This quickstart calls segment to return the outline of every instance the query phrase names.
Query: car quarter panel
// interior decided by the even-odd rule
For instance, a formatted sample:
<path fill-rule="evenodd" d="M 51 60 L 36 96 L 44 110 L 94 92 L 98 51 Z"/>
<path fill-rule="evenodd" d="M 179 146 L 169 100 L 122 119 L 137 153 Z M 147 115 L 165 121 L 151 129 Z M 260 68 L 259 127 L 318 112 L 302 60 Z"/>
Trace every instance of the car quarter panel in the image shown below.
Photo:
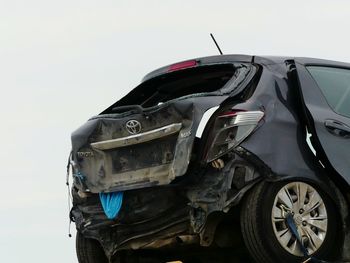
<path fill-rule="evenodd" d="M 298 113 L 299 101 L 297 90 L 291 85 L 287 75 L 288 69 L 286 64 L 274 64 L 272 65 L 265 65 L 258 85 L 254 93 L 250 99 L 244 103 L 235 105 L 235 108 L 249 110 L 260 110 L 264 111 L 265 115 L 260 126 L 252 135 L 242 142 L 240 146 L 256 156 L 271 169 L 270 178 L 293 177 L 313 178 L 318 180 L 319 176 L 318 171 L 318 165 L 313 155 L 306 142 L 306 138 L 305 127 L 302 126 Z"/>

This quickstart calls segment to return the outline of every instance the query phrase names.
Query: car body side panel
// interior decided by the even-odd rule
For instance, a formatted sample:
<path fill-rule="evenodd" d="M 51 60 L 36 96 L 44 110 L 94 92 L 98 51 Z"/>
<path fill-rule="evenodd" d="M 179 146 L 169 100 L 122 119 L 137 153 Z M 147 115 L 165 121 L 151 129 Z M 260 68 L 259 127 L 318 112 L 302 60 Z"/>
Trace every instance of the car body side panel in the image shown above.
<path fill-rule="evenodd" d="M 296 64 L 303 100 L 304 102 L 315 131 L 315 135 L 319 142 L 323 152 L 324 152 L 327 159 L 332 166 L 344 179 L 350 185 L 350 138 L 345 138 L 333 135 L 326 129 L 325 122 L 328 120 L 335 120 L 345 124 L 345 125 L 350 126 L 350 118 L 336 113 L 331 109 L 324 96 L 309 72 L 305 68 L 304 64 L 300 64 L 296 59 Z M 311 65 L 316 65 L 332 67 L 338 66 L 333 64 L 326 64 L 324 62 L 321 64 L 312 63 Z"/>
<path fill-rule="evenodd" d="M 346 203 L 324 168 L 318 161 L 307 144 L 305 128 L 302 124 L 301 118 L 305 117 L 302 108 L 302 98 L 299 93 L 297 83 L 292 84 L 288 81 L 286 64 L 273 64 L 269 65 L 265 65 L 259 85 L 250 100 L 240 105 L 234 107 L 255 110 L 260 109 L 264 109 L 265 115 L 262 126 L 259 128 L 238 147 L 237 146 L 236 152 L 246 159 L 256 159 L 251 162 L 263 168 L 258 169 L 268 180 L 275 181 L 286 180 L 290 179 L 295 180 L 305 180 L 318 185 L 327 193 L 337 207 L 342 219 L 342 227 L 344 240 L 342 244 L 342 260 L 347 263 L 350 257 L 348 241 L 350 238 L 349 215 Z M 350 163 L 344 159 L 344 156 L 337 156 L 344 162 Z M 314 92 L 309 96 L 316 96 Z M 347 147 L 348 154 L 350 148 Z"/>
<path fill-rule="evenodd" d="M 298 107 L 298 100 L 297 93 L 289 85 L 286 73 L 287 69 L 285 64 L 277 65 L 265 66 L 259 83 L 253 95 L 249 100 L 242 104 L 238 104 L 234 107 L 238 109 L 260 110 L 264 111 L 265 115 L 261 125 L 257 130 L 239 146 L 254 154 L 271 169 L 271 173 L 270 177 L 306 177 L 317 178 L 317 173 L 315 170 L 315 159 L 306 142 L 306 136 L 301 125 L 297 111 Z"/>

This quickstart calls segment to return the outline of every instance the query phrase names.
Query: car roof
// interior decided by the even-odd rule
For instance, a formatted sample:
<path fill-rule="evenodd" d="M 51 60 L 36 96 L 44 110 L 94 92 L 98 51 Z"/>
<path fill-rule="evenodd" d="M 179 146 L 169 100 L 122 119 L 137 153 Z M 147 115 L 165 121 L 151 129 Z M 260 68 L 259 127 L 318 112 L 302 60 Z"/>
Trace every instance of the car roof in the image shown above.
<path fill-rule="evenodd" d="M 240 63 L 238 62 L 247 63 L 255 63 L 263 65 L 269 65 L 285 63 L 286 60 L 293 60 L 297 63 L 304 65 L 311 65 L 326 66 L 335 67 L 350 68 L 350 63 L 315 58 L 303 57 L 276 56 L 257 56 L 253 55 L 231 54 L 226 55 L 219 55 L 203 57 L 196 58 L 178 62 L 159 68 L 147 74 L 142 80 L 142 82 L 146 81 L 155 77 L 163 74 L 169 72 L 169 66 L 187 61 L 198 61 L 201 65 L 221 63 Z"/>

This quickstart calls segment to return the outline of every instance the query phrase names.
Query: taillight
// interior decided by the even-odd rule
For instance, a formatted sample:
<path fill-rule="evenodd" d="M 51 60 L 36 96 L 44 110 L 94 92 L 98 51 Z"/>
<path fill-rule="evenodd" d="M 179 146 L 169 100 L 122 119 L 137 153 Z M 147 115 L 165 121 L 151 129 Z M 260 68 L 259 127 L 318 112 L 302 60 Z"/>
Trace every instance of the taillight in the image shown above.
<path fill-rule="evenodd" d="M 237 146 L 254 131 L 260 120 L 263 118 L 264 114 L 262 111 L 228 111 L 230 112 L 225 112 L 218 116 L 215 121 L 214 128 L 212 131 L 214 135 L 212 142 L 207 152 L 206 159 L 208 163 L 216 159 L 225 154 L 232 149 Z"/>
<path fill-rule="evenodd" d="M 188 60 L 190 61 L 186 61 L 174 64 L 169 66 L 168 72 L 176 71 L 179 70 L 183 69 L 190 68 L 197 66 L 197 61 L 195 60 Z"/>

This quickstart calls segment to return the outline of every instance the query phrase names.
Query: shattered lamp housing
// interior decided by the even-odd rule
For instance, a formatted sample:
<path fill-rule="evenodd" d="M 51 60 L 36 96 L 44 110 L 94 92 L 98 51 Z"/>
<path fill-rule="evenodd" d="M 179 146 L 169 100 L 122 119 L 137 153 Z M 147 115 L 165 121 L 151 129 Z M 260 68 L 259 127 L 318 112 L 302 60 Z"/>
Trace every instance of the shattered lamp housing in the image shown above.
<path fill-rule="evenodd" d="M 229 111 L 231 112 L 226 112 L 218 116 L 215 122 L 213 131 L 214 137 L 207 153 L 206 159 L 208 163 L 216 159 L 225 154 L 232 149 L 237 146 L 254 131 L 259 122 L 264 116 L 264 112 L 260 111 Z"/>

